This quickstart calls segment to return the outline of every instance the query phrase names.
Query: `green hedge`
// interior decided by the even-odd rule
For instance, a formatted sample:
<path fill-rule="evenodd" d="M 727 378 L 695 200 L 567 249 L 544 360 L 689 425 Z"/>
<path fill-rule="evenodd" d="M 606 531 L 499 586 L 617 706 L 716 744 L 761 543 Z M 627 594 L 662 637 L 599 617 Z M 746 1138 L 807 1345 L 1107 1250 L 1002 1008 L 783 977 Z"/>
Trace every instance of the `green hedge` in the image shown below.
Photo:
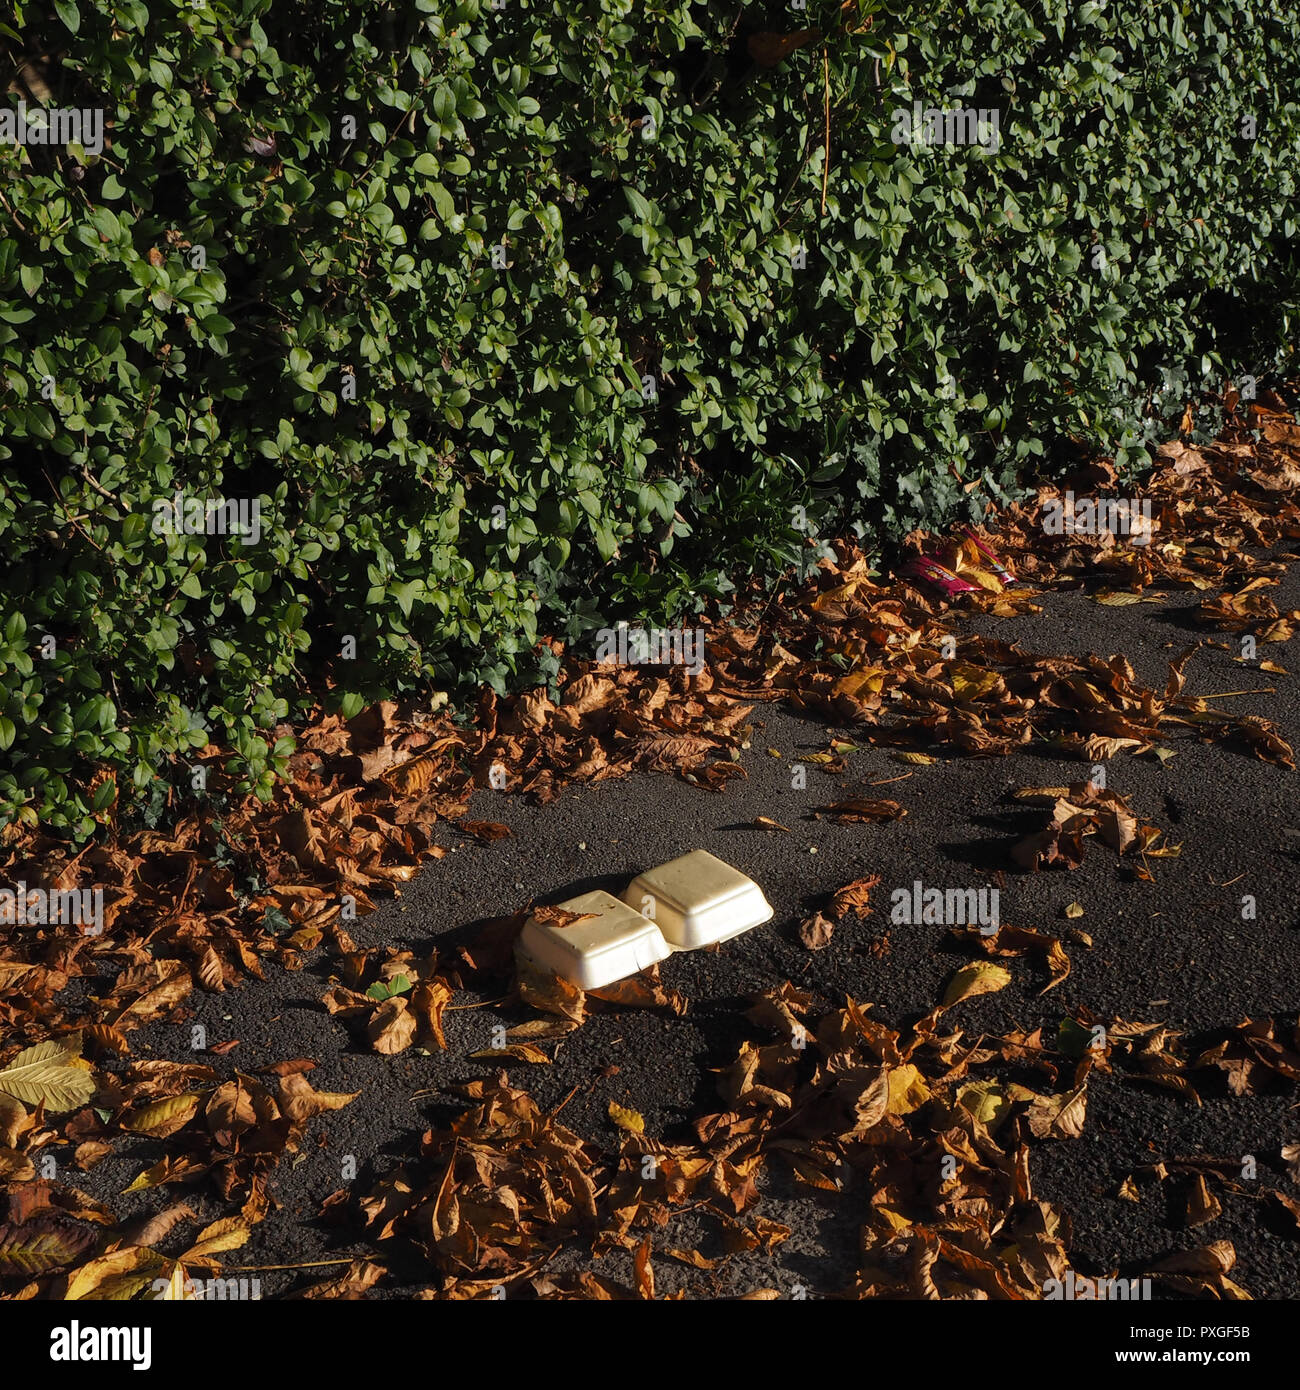
<path fill-rule="evenodd" d="M 267 795 L 291 745 L 273 732 L 322 690 L 348 714 L 379 693 L 547 679 L 555 659 L 534 645 L 543 629 L 592 647 L 591 628 L 614 615 L 669 620 L 729 591 L 728 573 L 775 573 L 801 554 L 800 527 L 891 534 L 1002 498 L 1026 470 L 1097 450 L 1134 469 L 1159 428 L 1159 386 L 1275 370 L 1285 362 L 1296 309 L 1295 205 L 1300 21 L 1271 0 L 982 2 L 718 7 L 649 0 L 506 0 L 491 4 L 361 0 L 60 0 L 16 6 L 0 37 L 28 104 L 105 110 L 104 148 L 0 145 L 0 749 L 0 816 L 90 831 L 89 767 L 106 757 L 141 794 L 184 752 L 212 740 L 236 748 L 246 785 Z M 154 506 L 175 496 L 260 502 L 261 539 L 156 533 Z M 895 143 L 896 113 L 916 103 L 998 112 L 994 147 Z M 761 37 L 818 28 L 772 66 Z"/>

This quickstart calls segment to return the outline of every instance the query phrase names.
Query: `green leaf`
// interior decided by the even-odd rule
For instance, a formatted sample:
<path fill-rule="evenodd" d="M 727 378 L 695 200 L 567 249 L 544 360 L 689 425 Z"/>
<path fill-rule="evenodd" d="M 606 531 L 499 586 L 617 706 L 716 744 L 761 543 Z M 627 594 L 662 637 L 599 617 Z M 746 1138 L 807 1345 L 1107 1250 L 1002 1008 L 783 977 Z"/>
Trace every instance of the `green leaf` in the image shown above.
<path fill-rule="evenodd" d="M 79 33 L 80 19 L 79 9 L 75 0 L 53 0 L 54 9 L 68 30 L 74 34 Z"/>

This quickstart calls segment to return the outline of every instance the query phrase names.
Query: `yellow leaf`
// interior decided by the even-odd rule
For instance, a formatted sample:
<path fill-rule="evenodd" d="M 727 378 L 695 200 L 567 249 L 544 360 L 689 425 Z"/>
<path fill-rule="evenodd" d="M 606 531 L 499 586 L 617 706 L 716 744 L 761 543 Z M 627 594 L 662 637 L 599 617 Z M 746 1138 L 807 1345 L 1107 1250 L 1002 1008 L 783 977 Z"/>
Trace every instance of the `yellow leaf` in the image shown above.
<path fill-rule="evenodd" d="M 951 666 L 951 676 L 954 693 L 959 700 L 968 701 L 976 699 L 988 694 L 1001 684 L 1002 678 L 997 672 L 962 662 L 956 662 Z"/>
<path fill-rule="evenodd" d="M 908 1230 L 914 1225 L 913 1219 L 886 1205 L 875 1208 L 893 1230 L 898 1231 Z"/>
<path fill-rule="evenodd" d="M 66 1292 L 63 1296 L 66 1301 L 116 1301 L 132 1299 L 152 1285 L 155 1278 L 168 1277 L 165 1257 L 146 1247 L 131 1246 L 104 1254 L 84 1264 L 69 1275 Z"/>
<path fill-rule="evenodd" d="M 1012 1101 L 998 1081 L 991 1080 L 965 1085 L 957 1094 L 957 1100 L 978 1122 L 993 1130 L 1011 1109 Z"/>
<path fill-rule="evenodd" d="M 192 1118 L 202 1097 L 200 1092 L 191 1092 L 159 1100 L 122 1119 L 122 1127 L 131 1132 L 158 1138 L 169 1136 L 181 1128 Z"/>
<path fill-rule="evenodd" d="M 154 1301 L 195 1301 L 195 1296 L 190 1286 L 189 1275 L 183 1264 L 178 1262 L 173 1267 L 165 1288 L 156 1292 L 154 1296 Z"/>
<path fill-rule="evenodd" d="M 833 694 L 845 696 L 850 699 L 861 701 L 880 694 L 885 679 L 888 673 L 885 668 L 870 666 L 861 668 L 837 680 L 833 688 Z"/>
<path fill-rule="evenodd" d="M 76 1065 L 81 1044 L 80 1034 L 42 1043 L 20 1052 L 0 1075 L 0 1091 L 30 1105 L 44 1104 L 46 1111 L 60 1113 L 88 1103 L 97 1087 L 92 1074 Z"/>
<path fill-rule="evenodd" d="M 896 751 L 891 756 L 895 760 L 903 763 L 915 765 L 933 765 L 938 761 L 935 757 L 924 753 L 912 751 Z"/>
<path fill-rule="evenodd" d="M 979 587 L 990 592 L 1001 594 L 1003 587 L 1002 582 L 993 574 L 976 566 L 963 564 L 958 567 L 959 576 L 969 582 L 973 582 Z"/>
<path fill-rule="evenodd" d="M 901 1115 L 910 1113 L 930 1099 L 930 1093 L 917 1068 L 909 1063 L 889 1070 L 888 1075 L 889 1099 L 886 1107 L 887 1113 Z"/>
<path fill-rule="evenodd" d="M 943 999 L 943 1007 L 947 1008 L 964 999 L 978 995 L 1000 991 L 1010 983 L 1011 975 L 1007 969 L 991 961 L 978 961 L 969 963 L 957 972 L 950 983 Z"/>
<path fill-rule="evenodd" d="M 239 1248 L 247 1242 L 250 1232 L 247 1222 L 241 1217 L 227 1217 L 212 1223 L 200 1233 L 195 1243 L 182 1258 L 192 1260 L 204 1259 L 214 1254 Z"/>
<path fill-rule="evenodd" d="M 1127 606 L 1143 602 L 1143 595 L 1125 591 L 1100 591 L 1094 596 L 1097 603 L 1106 606 Z"/>
<path fill-rule="evenodd" d="M 621 1106 L 611 1100 L 608 1109 L 609 1116 L 618 1127 L 626 1132 L 640 1134 L 644 1133 L 645 1125 L 643 1116 L 635 1110 Z"/>
<path fill-rule="evenodd" d="M 1072 919 L 1078 918 L 1084 915 L 1084 908 L 1079 902 L 1071 902 L 1064 910 L 1066 917 Z"/>
<path fill-rule="evenodd" d="M 174 1156 L 169 1155 L 160 1160 L 149 1168 L 140 1173 L 123 1192 L 128 1193 L 142 1190 L 168 1182 L 177 1180 L 181 1174 L 203 1171 L 201 1166 L 196 1170 L 192 1165 L 187 1167 L 183 1160 L 179 1160 Z"/>

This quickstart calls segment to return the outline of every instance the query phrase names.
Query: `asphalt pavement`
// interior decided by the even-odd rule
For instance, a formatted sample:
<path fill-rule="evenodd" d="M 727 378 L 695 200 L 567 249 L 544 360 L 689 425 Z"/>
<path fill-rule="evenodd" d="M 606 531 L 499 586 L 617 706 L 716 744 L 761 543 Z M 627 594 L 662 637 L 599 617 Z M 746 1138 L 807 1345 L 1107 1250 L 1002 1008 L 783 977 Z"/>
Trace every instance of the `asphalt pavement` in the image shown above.
<path fill-rule="evenodd" d="M 1279 1017 L 1294 1025 L 1300 986 L 1300 774 L 1186 733 L 1168 760 L 1120 754 L 1107 766 L 1108 785 L 1183 848 L 1180 857 L 1150 861 L 1155 882 L 1143 882 L 1094 836 L 1079 870 L 1024 873 L 1010 863 L 1009 847 L 1043 822 L 1041 814 L 1006 799 L 1011 787 L 1079 781 L 1088 769 L 1029 749 L 1007 758 L 962 758 L 911 767 L 868 745 L 848 755 L 843 775 L 828 776 L 803 759 L 855 731 L 759 704 L 739 777 L 720 795 L 651 773 L 569 789 L 542 808 L 504 792 L 478 791 L 468 814 L 509 825 L 510 837 L 482 845 L 443 827 L 448 853 L 351 930 L 358 944 L 451 952 L 485 919 L 601 886 L 617 893 L 637 871 L 702 847 L 755 878 L 776 910 L 773 922 L 715 949 L 675 955 L 662 966 L 663 980 L 691 1001 L 686 1014 L 639 1010 L 599 1011 L 556 1048 L 554 1066 L 512 1065 L 509 1076 L 547 1107 L 569 1095 L 563 1122 L 585 1138 L 613 1146 L 609 1101 L 640 1111 L 652 1136 L 683 1140 L 691 1116 L 717 1108 L 714 1073 L 754 1031 L 744 1017 L 747 995 L 791 981 L 833 1008 L 849 994 L 895 1028 L 925 1013 L 969 954 L 943 926 L 890 924 L 890 891 L 900 886 L 999 887 L 1001 921 L 1060 935 L 1073 969 L 1057 989 L 1031 957 L 1013 961 L 1010 987 L 963 1003 L 956 1020 L 970 1035 L 1055 1026 L 1078 1007 L 1100 1018 L 1163 1023 L 1184 1034 L 1183 1053 L 1246 1018 Z M 361 1093 L 351 1105 L 312 1123 L 310 1143 L 277 1169 L 270 1189 L 279 1203 L 236 1257 L 240 1266 L 297 1265 L 372 1249 L 355 1231 L 319 1221 L 320 1202 L 338 1189 L 364 1193 L 464 1103 L 447 1088 L 497 1069 L 468 1055 L 490 1045 L 492 1025 L 520 1017 L 466 992 L 446 1015 L 446 1052 L 369 1053 L 320 1002 L 337 964 L 317 951 L 297 973 L 267 963 L 267 980 L 192 1000 L 211 1043 L 238 1039 L 236 1050 L 208 1060 L 223 1074 L 309 1056 L 317 1089 Z M 1032 1167 L 1037 1192 L 1070 1216 L 1074 1268 L 1136 1274 L 1170 1251 L 1230 1239 L 1239 1259 L 1231 1277 L 1257 1298 L 1294 1298 L 1300 1283 L 1300 1235 L 1249 1190 L 1225 1195 L 1222 1214 L 1207 1226 L 1187 1227 L 1177 1184 L 1142 1185 L 1137 1203 L 1115 1195 L 1125 1176 L 1164 1157 L 1255 1155 L 1261 1182 L 1300 1197 L 1278 1155 L 1300 1136 L 1294 1085 L 1233 1097 L 1223 1082 L 1198 1073 L 1202 1104 L 1118 1074 L 1093 1076 L 1083 1137 L 1034 1145 Z M 957 620 L 1040 653 L 1125 653 L 1142 679 L 1163 689 L 1167 661 L 1192 642 L 1208 642 L 1188 666 L 1188 693 L 1259 692 L 1225 697 L 1234 712 L 1267 715 L 1291 743 L 1300 732 L 1300 656 L 1296 642 L 1259 651 L 1295 674 L 1274 674 L 1235 659 L 1236 640 L 1189 622 L 1194 593 L 1116 609 L 1073 591 L 1045 596 L 1041 615 Z M 734 1258 L 721 1275 L 674 1264 L 656 1271 L 661 1292 L 705 1298 L 763 1287 L 832 1296 L 852 1278 L 862 1191 L 810 1195 L 768 1167 L 760 1213 L 793 1228 L 783 1246 Z M 123 1213 L 155 1210 L 176 1194 L 117 1194 L 162 1149 L 153 1140 L 127 1139 L 76 1183 Z M 866 917 L 846 916 L 824 950 L 806 950 L 796 928 L 837 887 L 868 875 L 881 876 Z M 839 824 L 811 818 L 818 805 L 855 794 L 897 798 L 909 814 L 887 825 Z M 371 1297 L 406 1297 L 430 1284 L 428 1272 L 397 1260 Z M 180 1056 L 176 1026 L 145 1027 L 131 1037 L 136 1056 Z M 275 1297 L 330 1272 L 326 1268 L 262 1272 L 262 1297 Z M 1300 571 L 1293 567 L 1274 597 L 1281 610 L 1300 607 Z M 628 1279 L 628 1256 L 605 1255 L 600 1272 Z M 758 815 L 780 822 L 790 833 L 755 828 Z M 690 1246 L 689 1215 L 676 1244 Z M 803 761 L 806 787 L 791 772 Z"/>

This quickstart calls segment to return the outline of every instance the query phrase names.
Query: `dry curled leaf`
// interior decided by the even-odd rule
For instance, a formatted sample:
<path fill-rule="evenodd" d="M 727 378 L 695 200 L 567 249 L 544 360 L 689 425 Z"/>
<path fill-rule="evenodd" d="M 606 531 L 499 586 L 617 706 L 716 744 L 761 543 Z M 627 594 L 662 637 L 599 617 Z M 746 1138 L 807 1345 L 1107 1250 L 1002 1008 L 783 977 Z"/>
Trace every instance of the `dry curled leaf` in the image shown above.
<path fill-rule="evenodd" d="M 513 1060 L 531 1064 L 550 1065 L 552 1058 L 533 1042 L 520 1042 L 506 1045 L 499 1048 L 490 1047 L 470 1053 L 470 1057 L 477 1060 Z"/>
<path fill-rule="evenodd" d="M 943 996 L 942 1007 L 948 1008 L 965 999 L 979 995 L 999 991 L 1009 984 L 1012 978 L 1008 969 L 990 961 L 975 961 L 964 966 L 955 974 Z"/>
<path fill-rule="evenodd" d="M 827 912 L 835 921 L 850 911 L 862 917 L 870 910 L 870 891 L 880 883 L 880 875 L 873 875 L 853 881 L 839 889 L 833 894 Z"/>
<path fill-rule="evenodd" d="M 374 1051 L 384 1055 L 392 1055 L 401 1052 L 410 1046 L 415 1036 L 417 1021 L 405 997 L 395 997 L 384 1002 L 377 1008 L 367 1024 L 366 1035 Z"/>
<path fill-rule="evenodd" d="M 819 912 L 812 917 L 804 920 L 799 927 L 799 938 L 802 945 L 809 950 L 821 950 L 831 942 L 835 923 Z"/>
<path fill-rule="evenodd" d="M 901 818 L 907 815 L 906 809 L 896 801 L 887 799 L 852 798 L 821 808 L 817 814 L 829 816 L 838 823 L 878 823 Z"/>
<path fill-rule="evenodd" d="M 1204 1174 L 1197 1174 L 1194 1178 L 1187 1196 L 1186 1224 L 1190 1227 L 1205 1224 L 1217 1218 L 1222 1212 L 1222 1205 L 1208 1187 Z"/>

